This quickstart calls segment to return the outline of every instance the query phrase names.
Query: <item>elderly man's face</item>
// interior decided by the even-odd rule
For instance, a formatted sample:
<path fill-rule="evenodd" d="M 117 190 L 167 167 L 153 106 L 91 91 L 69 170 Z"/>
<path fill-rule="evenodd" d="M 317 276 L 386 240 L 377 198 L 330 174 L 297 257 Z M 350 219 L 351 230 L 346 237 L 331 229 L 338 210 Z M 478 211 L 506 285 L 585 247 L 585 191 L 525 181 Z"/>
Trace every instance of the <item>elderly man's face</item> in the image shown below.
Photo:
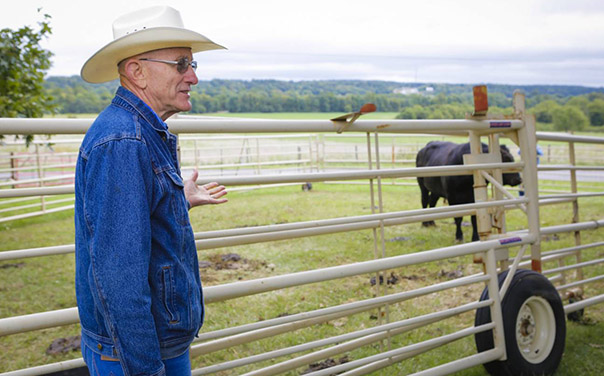
<path fill-rule="evenodd" d="M 151 61 L 141 61 L 144 65 L 145 70 L 149 73 L 148 86 L 145 92 L 149 104 L 163 120 L 178 112 L 191 110 L 190 96 L 189 92 L 192 86 L 198 83 L 197 77 L 190 65 L 184 73 L 180 73 L 175 65 Z M 184 57 L 192 61 L 192 54 L 190 48 L 170 48 L 160 50 L 152 51 L 141 56 L 141 58 L 146 58 L 176 61 Z"/>

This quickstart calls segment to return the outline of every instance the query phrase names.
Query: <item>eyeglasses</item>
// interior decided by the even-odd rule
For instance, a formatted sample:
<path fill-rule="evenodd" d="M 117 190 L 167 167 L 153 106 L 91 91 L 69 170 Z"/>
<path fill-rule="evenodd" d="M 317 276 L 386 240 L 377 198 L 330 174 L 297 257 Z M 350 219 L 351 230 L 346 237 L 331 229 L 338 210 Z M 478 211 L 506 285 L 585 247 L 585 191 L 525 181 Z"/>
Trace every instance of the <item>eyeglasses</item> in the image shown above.
<path fill-rule="evenodd" d="M 186 73 L 186 71 L 190 65 L 194 72 L 197 68 L 197 61 L 189 61 L 188 57 L 183 57 L 176 61 L 157 59 L 148 58 L 144 58 L 138 59 L 142 61 L 159 62 L 164 63 L 172 65 L 176 65 L 177 71 L 182 74 Z"/>

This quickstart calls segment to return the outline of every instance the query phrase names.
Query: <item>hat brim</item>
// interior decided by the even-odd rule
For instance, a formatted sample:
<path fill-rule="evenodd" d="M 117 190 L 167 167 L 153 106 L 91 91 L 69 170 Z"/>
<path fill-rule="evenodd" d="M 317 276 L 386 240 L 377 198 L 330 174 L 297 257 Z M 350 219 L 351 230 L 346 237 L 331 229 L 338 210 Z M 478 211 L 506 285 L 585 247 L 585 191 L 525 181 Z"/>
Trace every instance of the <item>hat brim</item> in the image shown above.
<path fill-rule="evenodd" d="M 193 53 L 210 50 L 221 49 L 226 48 L 213 42 L 201 34 L 186 29 L 169 27 L 156 27 L 129 34 L 115 40 L 103 47 L 87 60 L 81 70 L 81 77 L 86 81 L 90 83 L 101 83 L 113 80 L 118 78 L 117 66 L 119 62 L 129 57 L 134 56 L 149 51 L 166 48 L 181 47 L 190 47 Z"/>

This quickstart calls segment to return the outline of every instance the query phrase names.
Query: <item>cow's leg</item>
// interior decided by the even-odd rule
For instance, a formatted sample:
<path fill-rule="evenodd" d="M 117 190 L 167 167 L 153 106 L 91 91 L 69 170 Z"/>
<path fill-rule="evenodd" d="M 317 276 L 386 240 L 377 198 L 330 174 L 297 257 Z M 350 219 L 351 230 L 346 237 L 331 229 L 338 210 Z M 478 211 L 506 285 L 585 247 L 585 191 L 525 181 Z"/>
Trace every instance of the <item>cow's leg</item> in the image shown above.
<path fill-rule="evenodd" d="M 477 220 L 475 215 L 472 215 L 471 218 L 472 227 L 473 231 L 472 236 L 472 241 L 478 241 L 479 239 L 479 237 L 477 229 Z"/>
<path fill-rule="evenodd" d="M 463 242 L 463 233 L 461 228 L 462 226 L 462 221 L 463 217 L 455 217 L 454 220 L 455 220 L 456 228 L 456 242 L 461 243 Z"/>
<path fill-rule="evenodd" d="M 429 190 L 424 186 L 423 182 L 423 178 L 417 178 L 421 193 L 422 208 L 430 207 L 434 207 L 437 200 L 438 202 L 438 197 L 433 193 L 431 194 Z M 435 226 L 435 221 L 426 221 L 421 224 L 426 227 Z M 436 201 L 433 203 L 431 202 Z"/>
<path fill-rule="evenodd" d="M 434 208 L 436 205 L 440 197 L 441 196 L 439 196 L 433 192 L 430 195 L 428 204 L 430 208 Z M 425 226 L 436 226 L 435 222 L 433 221 L 428 221 L 423 223 L 427 223 L 429 224 Z"/>

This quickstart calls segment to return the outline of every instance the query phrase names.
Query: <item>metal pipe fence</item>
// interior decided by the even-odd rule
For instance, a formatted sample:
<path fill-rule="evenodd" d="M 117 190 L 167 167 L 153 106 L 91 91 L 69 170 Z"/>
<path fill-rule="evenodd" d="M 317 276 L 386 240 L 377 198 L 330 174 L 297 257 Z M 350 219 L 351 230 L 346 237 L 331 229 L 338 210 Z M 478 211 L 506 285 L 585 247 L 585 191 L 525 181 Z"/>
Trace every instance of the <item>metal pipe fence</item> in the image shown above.
<path fill-rule="evenodd" d="M 603 277 L 593 273 L 604 260 L 587 253 L 602 246 L 602 240 L 582 245 L 581 232 L 596 231 L 604 224 L 604 219 L 580 222 L 578 200 L 601 196 L 601 192 L 579 192 L 575 177 L 570 179 L 568 193 L 538 196 L 535 136 L 530 120 L 522 116 L 513 120 L 484 119 L 407 121 L 361 120 L 345 126 L 345 133 L 359 132 L 367 137 L 366 170 L 329 172 L 316 156 L 321 147 L 311 145 L 305 151 L 307 167 L 316 162 L 314 172 L 249 176 L 204 176 L 197 183 L 215 180 L 228 186 L 242 186 L 315 182 L 369 180 L 372 214 L 292 223 L 220 230 L 194 233 L 198 250 L 221 248 L 287 239 L 370 230 L 374 240 L 374 259 L 365 261 L 217 285 L 203 288 L 207 305 L 224 304 L 241 299 L 261 298 L 287 290 L 375 275 L 377 280 L 391 270 L 471 256 L 484 265 L 483 272 L 449 281 L 423 285 L 390 294 L 377 283 L 376 296 L 312 309 L 281 317 L 251 321 L 203 332 L 191 347 L 192 357 L 203 356 L 235 347 L 258 343 L 343 318 L 354 319 L 359 313 L 377 310 L 379 319 L 375 326 L 330 335 L 242 356 L 193 370 L 195 376 L 243 368 L 246 375 L 272 375 L 291 371 L 322 359 L 379 345 L 379 351 L 367 350 L 360 358 L 309 374 L 324 375 L 342 372 L 346 375 L 362 375 L 392 366 L 409 358 L 482 332 L 492 331 L 496 340 L 494 348 L 421 371 L 416 375 L 443 375 L 506 357 L 501 303 L 509 282 L 500 289 L 497 275 L 511 263 L 512 269 L 530 267 L 552 277 L 561 292 L 600 282 Z M 380 165 L 390 163 L 379 145 L 379 135 L 400 133 L 469 136 L 474 148 L 485 136 L 494 150 L 498 149 L 500 135 L 508 137 L 522 149 L 523 161 L 512 163 L 491 162 L 479 155 L 460 166 L 383 169 Z M 390 212 L 384 210 L 382 195 L 383 179 L 424 176 L 453 176 L 471 174 L 482 182 L 491 181 L 491 192 L 484 187 L 475 187 L 476 203 L 448 207 Z M 385 257 L 384 227 L 477 214 L 482 241 L 400 255 Z M 330 133 L 341 128 L 330 121 L 273 121 L 222 119 L 199 120 L 179 119 L 169 122 L 171 131 L 178 133 L 252 133 L 275 132 L 283 133 L 314 132 Z M 395 310 L 400 304 L 471 286 L 486 286 L 490 299 L 474 302 L 457 302 L 449 307 L 402 318 Z M 77 307 L 0 319 L 0 337 L 36 330 L 78 323 Z M 0 134 L 46 133 L 61 134 L 84 133 L 91 120 L 77 119 L 68 121 L 23 119 L 0 119 Z M 480 309 L 489 308 L 493 319 L 487 324 L 450 330 L 410 344 L 401 341 L 405 334 Z M 539 204 L 573 204 L 573 223 L 541 228 L 539 220 Z M 0 189 L 0 198 L 10 199 L 73 193 L 73 186 Z M 0 261 L 73 253 L 74 245 L 58 246 L 0 252 Z M 6 372 L 1 375 L 39 375 L 84 366 L 82 359 L 73 360 Z M 526 183 L 524 197 L 516 197 L 500 184 L 502 171 L 521 171 Z M 541 236 L 559 233 L 574 234 L 575 246 L 541 252 Z M 197 166 L 204 152 L 215 152 L 190 143 L 201 142 L 198 138 L 181 136 L 181 157 Z M 506 211 L 519 209 L 526 220 L 525 230 L 508 233 L 504 220 Z M 604 144 L 604 139 L 537 134 L 537 139 L 560 142 Z M 604 301 L 604 293 L 564 306 L 567 313 Z M 569 165 L 551 166 L 571 172 L 591 168 L 578 165 L 571 155 Z M 238 153 L 251 161 L 249 166 L 275 161 L 261 161 L 255 152 Z M 542 271 L 542 264 L 558 262 L 556 266 Z M 273 136 L 259 136 L 255 141 L 265 140 Z M 397 153 L 393 147 L 389 146 L 391 157 Z M 515 249 L 515 257 L 508 256 Z"/>

